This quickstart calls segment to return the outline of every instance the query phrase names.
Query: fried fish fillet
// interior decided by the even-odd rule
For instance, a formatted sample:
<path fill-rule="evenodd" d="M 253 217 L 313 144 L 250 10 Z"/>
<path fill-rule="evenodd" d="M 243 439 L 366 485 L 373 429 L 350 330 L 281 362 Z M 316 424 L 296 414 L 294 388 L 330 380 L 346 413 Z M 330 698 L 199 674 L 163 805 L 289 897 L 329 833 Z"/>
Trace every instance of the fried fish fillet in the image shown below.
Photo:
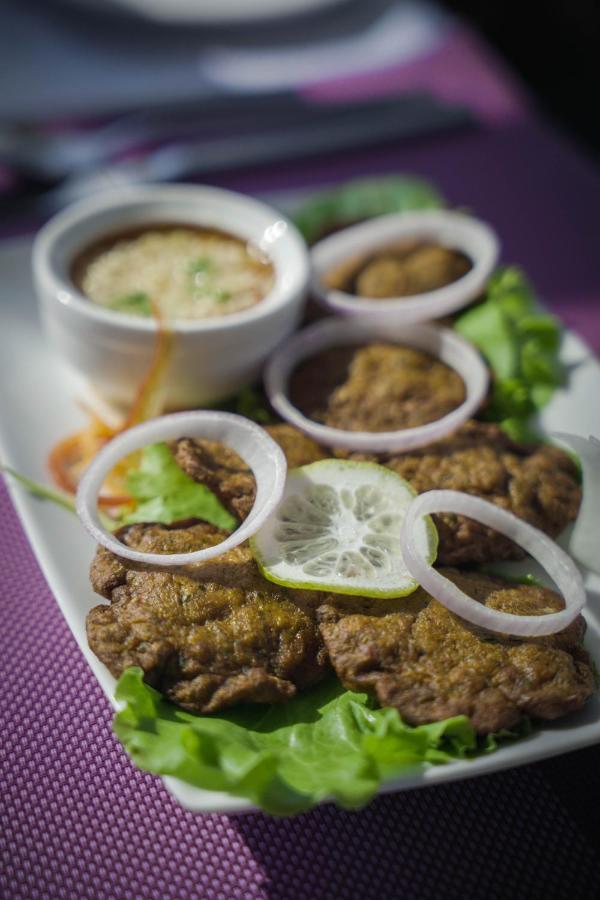
<path fill-rule="evenodd" d="M 562 632 L 547 637 L 520 639 L 497 635 L 463 622 L 421 589 L 411 596 L 394 601 L 331 597 L 319 609 L 320 628 L 332 665 L 345 687 L 374 695 L 382 706 L 396 707 L 407 724 L 416 725 L 438 721 L 456 715 L 467 715 L 478 733 L 485 734 L 514 726 L 524 715 L 543 720 L 553 720 L 580 708 L 596 689 L 591 661 L 582 644 L 586 623 L 581 616 Z M 545 588 L 511 583 L 482 573 L 442 570 L 445 575 L 471 597 L 489 607 L 516 614 L 536 615 L 561 609 L 564 605 L 561 596 Z"/>
<path fill-rule="evenodd" d="M 176 570 L 150 568 L 129 563 L 100 547 L 92 564 L 91 579 L 95 591 L 111 601 L 91 610 L 86 620 L 89 646 L 116 678 L 129 666 L 141 666 L 146 681 L 179 706 L 198 713 L 214 712 L 241 702 L 270 703 L 285 701 L 321 678 L 326 666 L 326 657 L 313 612 L 320 595 L 280 588 L 262 578 L 248 549 L 242 546 L 198 567 Z M 226 535 L 206 523 L 183 523 L 179 526 L 135 525 L 121 531 L 120 538 L 130 546 L 153 552 L 186 552 L 219 543 Z"/>

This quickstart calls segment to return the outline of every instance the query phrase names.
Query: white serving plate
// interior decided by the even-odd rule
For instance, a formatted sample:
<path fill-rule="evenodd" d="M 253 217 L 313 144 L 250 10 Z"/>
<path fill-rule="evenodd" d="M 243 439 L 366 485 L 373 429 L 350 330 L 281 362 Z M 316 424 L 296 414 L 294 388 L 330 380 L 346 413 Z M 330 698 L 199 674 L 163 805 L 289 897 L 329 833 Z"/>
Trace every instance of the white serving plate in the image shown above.
<path fill-rule="evenodd" d="M 45 457 L 51 444 L 79 426 L 83 418 L 75 403 L 76 388 L 44 341 L 39 325 L 30 272 L 31 242 L 23 240 L 0 245 L 0 460 L 35 479 L 46 482 Z M 84 620 L 89 609 L 101 602 L 90 587 L 87 570 L 95 547 L 76 519 L 52 504 L 40 502 L 8 479 L 12 498 L 43 573 L 82 652 L 112 705 L 115 680 L 87 647 Z M 478 759 L 416 769 L 385 785 L 384 791 L 397 791 L 490 773 L 578 749 L 600 741 L 600 701 L 597 696 L 580 712 L 554 725 L 539 728 L 532 736 Z M 542 417 L 545 431 L 562 430 L 585 435 L 600 435 L 600 366 L 580 339 L 569 333 L 564 341 L 563 358 L 570 371 L 569 389 L 558 391 Z M 241 812 L 255 809 L 250 803 L 221 793 L 200 790 L 173 778 L 164 778 L 165 785 L 183 806 L 198 812 Z M 600 577 L 586 572 L 588 594 L 586 646 L 596 661 L 600 661 Z"/>

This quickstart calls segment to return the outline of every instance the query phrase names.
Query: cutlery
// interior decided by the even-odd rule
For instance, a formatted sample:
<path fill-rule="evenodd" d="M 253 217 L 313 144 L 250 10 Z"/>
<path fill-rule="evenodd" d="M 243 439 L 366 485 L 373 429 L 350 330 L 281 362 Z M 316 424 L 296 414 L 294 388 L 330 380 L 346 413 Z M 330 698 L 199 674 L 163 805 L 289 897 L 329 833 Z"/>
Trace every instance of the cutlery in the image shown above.
<path fill-rule="evenodd" d="M 32 181 L 27 192 L 0 198 L 0 214 L 5 218 L 47 217 L 69 203 L 98 191 L 142 183 L 202 178 L 242 168 L 251 168 L 302 159 L 315 155 L 346 151 L 381 143 L 410 138 L 446 129 L 473 124 L 472 115 L 464 107 L 445 104 L 426 94 L 411 94 L 370 104 L 332 105 L 314 117 L 294 122 L 282 119 L 266 130 L 186 142 L 170 142 L 137 158 L 117 161 L 107 165 L 78 171 L 50 187 Z"/>

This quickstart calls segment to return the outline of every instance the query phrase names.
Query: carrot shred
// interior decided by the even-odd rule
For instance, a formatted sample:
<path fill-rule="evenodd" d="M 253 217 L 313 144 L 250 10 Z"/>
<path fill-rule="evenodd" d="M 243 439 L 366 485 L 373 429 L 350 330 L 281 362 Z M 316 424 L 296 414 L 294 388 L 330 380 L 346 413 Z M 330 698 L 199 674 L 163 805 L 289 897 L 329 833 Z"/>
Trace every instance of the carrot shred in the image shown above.
<path fill-rule="evenodd" d="M 156 303 L 152 302 L 153 316 L 157 325 L 157 338 L 151 365 L 142 380 L 135 398 L 124 424 L 120 430 L 124 430 L 134 425 L 160 415 L 164 409 L 166 378 L 168 367 L 171 360 L 174 343 L 174 333 L 168 326 Z"/>
<path fill-rule="evenodd" d="M 90 418 L 86 427 L 62 439 L 53 446 L 47 458 L 47 465 L 53 482 L 64 491 L 75 495 L 81 475 L 101 448 L 118 433 L 134 425 L 160 415 L 164 409 L 166 377 L 174 346 L 174 334 L 163 318 L 157 305 L 152 303 L 153 315 L 157 324 L 156 341 L 152 361 L 141 381 L 132 404 L 122 425 L 117 428 L 111 427 L 94 412 L 82 404 Z M 135 502 L 125 489 L 127 472 L 136 464 L 139 454 L 132 454 L 119 463 L 105 483 L 105 490 L 98 499 L 100 506 L 109 507 L 119 506 Z"/>

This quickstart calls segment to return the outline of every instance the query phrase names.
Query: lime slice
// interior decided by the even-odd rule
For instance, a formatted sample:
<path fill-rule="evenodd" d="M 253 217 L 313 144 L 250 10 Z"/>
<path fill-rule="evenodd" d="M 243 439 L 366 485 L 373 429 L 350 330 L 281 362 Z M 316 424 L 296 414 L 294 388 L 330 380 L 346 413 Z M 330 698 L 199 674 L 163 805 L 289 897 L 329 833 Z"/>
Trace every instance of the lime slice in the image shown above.
<path fill-rule="evenodd" d="M 384 598 L 399 597 L 412 593 L 419 585 L 407 570 L 400 548 L 400 532 L 406 510 L 416 495 L 412 487 L 401 477 L 385 467 L 372 463 L 327 459 L 289 471 L 281 503 L 250 541 L 253 553 L 265 578 L 283 586 Z M 416 523 L 416 544 L 424 558 L 432 564 L 437 553 L 437 532 L 430 518 L 425 516 Z"/>

